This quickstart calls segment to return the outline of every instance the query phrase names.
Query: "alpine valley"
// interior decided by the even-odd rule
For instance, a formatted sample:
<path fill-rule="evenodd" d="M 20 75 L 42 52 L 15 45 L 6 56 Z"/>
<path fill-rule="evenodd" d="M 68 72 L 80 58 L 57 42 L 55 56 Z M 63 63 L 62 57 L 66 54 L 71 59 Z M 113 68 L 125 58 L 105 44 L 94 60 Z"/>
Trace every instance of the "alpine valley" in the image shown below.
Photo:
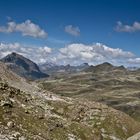
<path fill-rule="evenodd" d="M 94 66 L 85 63 L 78 66 L 64 65 L 58 66 L 60 65 L 48 64 L 38 65 L 23 56 L 16 53 L 12 53 L 1 59 L 0 66 L 0 140 L 139 140 L 140 138 L 140 73 L 140 69 L 130 70 L 122 66 L 114 66 L 111 64 L 106 62 L 102 64 Z"/>

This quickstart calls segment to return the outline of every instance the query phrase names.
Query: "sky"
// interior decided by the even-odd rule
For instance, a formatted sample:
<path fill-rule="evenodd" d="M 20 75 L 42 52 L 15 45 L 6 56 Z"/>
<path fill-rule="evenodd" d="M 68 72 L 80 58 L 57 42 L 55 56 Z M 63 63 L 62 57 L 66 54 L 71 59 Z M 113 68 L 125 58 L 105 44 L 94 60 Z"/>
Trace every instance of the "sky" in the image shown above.
<path fill-rule="evenodd" d="M 87 62 L 94 65 L 107 61 L 113 64 L 118 65 L 136 66 L 140 66 L 140 50 L 139 52 L 140 44 L 140 15 L 139 17 L 140 9 L 140 0 L 71 0 L 1 0 L 0 3 L 0 58 L 1 58 L 14 51 L 27 57 L 37 63 L 46 63 L 50 62 L 58 64 L 65 64 L 78 65 Z"/>

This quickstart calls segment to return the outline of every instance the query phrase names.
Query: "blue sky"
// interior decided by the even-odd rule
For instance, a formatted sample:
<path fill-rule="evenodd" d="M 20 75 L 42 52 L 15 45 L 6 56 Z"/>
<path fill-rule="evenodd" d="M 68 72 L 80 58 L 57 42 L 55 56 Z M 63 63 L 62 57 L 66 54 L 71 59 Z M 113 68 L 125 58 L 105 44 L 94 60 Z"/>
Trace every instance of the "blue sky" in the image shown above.
<path fill-rule="evenodd" d="M 5 28 L 0 31 L 0 42 L 6 43 L 8 44 L 17 42 L 26 46 L 47 46 L 53 49 L 60 49 L 64 47 L 69 44 L 84 44 L 89 45 L 99 42 L 110 47 L 115 49 L 118 48 L 122 49 L 124 51 L 128 51 L 134 53 L 138 58 L 140 55 L 139 47 L 140 41 L 140 24 L 140 15 L 139 17 L 140 9 L 140 0 L 79 0 L 0 0 L 0 27 Z M 46 37 L 42 36 L 37 36 L 37 37 L 32 34 L 25 32 L 18 28 L 22 27 L 16 27 L 10 31 L 6 29 L 8 22 L 14 22 L 16 26 L 20 25 L 28 20 L 35 25 L 39 26 L 40 31 L 42 30 L 46 33 Z"/>

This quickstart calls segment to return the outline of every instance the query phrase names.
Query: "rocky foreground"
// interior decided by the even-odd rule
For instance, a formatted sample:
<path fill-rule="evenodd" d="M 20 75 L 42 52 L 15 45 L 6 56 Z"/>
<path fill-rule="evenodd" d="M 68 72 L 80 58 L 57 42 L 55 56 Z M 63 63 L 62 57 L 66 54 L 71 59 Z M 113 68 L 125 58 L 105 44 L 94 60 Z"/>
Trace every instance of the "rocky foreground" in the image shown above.
<path fill-rule="evenodd" d="M 140 131 L 140 124 L 130 117 L 124 113 L 116 110 L 112 108 L 97 102 L 94 102 L 78 98 L 74 99 L 66 97 L 60 97 L 50 92 L 40 89 L 36 83 L 29 83 L 25 80 L 12 73 L 11 71 L 7 70 L 6 66 L 0 63 L 0 100 L 0 140 L 125 140 Z"/>

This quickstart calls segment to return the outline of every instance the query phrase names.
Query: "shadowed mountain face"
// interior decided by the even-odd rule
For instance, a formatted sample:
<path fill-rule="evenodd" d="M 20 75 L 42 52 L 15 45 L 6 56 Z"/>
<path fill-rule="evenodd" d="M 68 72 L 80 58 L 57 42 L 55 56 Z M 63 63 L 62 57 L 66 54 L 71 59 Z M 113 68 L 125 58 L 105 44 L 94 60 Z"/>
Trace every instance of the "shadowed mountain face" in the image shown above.
<path fill-rule="evenodd" d="M 30 60 L 24 57 L 23 56 L 13 52 L 2 59 L 0 60 L 3 62 L 8 66 L 8 68 L 17 74 L 28 79 L 34 80 L 36 79 L 48 77 L 48 75 L 40 71 L 39 67 L 36 65 L 38 64 L 36 64 Z"/>

